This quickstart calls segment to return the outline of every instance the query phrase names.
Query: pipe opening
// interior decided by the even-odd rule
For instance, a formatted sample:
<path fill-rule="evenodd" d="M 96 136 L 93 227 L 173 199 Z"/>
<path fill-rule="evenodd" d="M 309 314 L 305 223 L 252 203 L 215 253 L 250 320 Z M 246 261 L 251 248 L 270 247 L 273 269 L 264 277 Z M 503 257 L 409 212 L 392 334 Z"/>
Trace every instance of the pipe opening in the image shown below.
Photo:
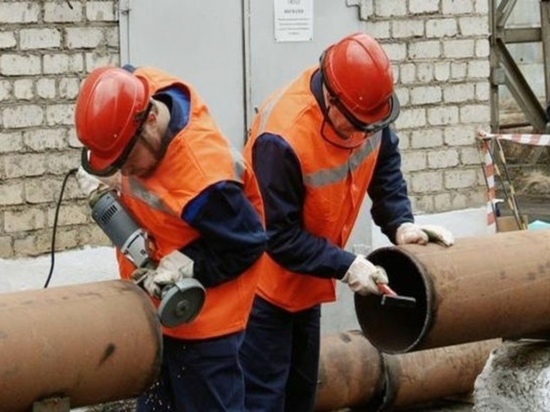
<path fill-rule="evenodd" d="M 426 277 L 421 268 L 406 251 L 395 247 L 386 247 L 375 250 L 367 257 L 371 262 L 386 269 L 389 280 L 389 286 L 399 295 L 413 297 L 417 300 L 415 307 L 409 308 L 387 303 L 383 305 L 381 296 L 375 295 L 361 296 L 355 293 L 355 309 L 359 324 L 364 334 L 371 343 L 380 350 L 387 353 L 400 353 L 407 352 L 418 346 L 428 327 L 431 317 L 428 310 L 433 304 L 431 295 L 428 290 Z"/>

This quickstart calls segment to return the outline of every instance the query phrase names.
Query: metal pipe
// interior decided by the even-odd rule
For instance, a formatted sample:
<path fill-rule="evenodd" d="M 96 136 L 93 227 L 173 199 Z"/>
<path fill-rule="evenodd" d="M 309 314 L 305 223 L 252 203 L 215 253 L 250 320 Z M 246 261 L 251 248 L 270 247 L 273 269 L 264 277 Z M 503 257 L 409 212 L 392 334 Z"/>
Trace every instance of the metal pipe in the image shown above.
<path fill-rule="evenodd" d="M 499 338 L 485 341 L 469 343 L 397 355 L 384 355 L 384 362 L 386 366 L 387 374 L 386 396 L 380 410 L 391 410 L 429 403 L 453 396 L 471 393 L 477 377 L 482 371 L 491 352 L 502 343 Z"/>
<path fill-rule="evenodd" d="M 329 411 L 347 407 L 357 407 L 371 411 L 385 411 L 433 402 L 451 396 L 472 392 L 476 378 L 482 370 L 491 351 L 500 345 L 501 341 L 496 339 L 397 355 L 380 354 L 358 330 L 336 335 L 322 336 L 321 343 L 320 369 L 315 411 Z"/>
<path fill-rule="evenodd" d="M 362 331 L 372 344 L 380 350 L 389 353 L 400 353 L 496 338 L 522 337 L 550 330 L 550 298 L 550 231 L 512 231 L 489 236 L 475 237 L 458 239 L 453 247 L 447 248 L 434 244 L 425 246 L 409 245 L 380 248 L 369 255 L 370 261 L 385 268 L 392 288 L 402 295 L 415 297 L 418 303 L 414 309 L 380 306 L 380 296 L 355 296 L 355 309 Z"/>
<path fill-rule="evenodd" d="M 322 337 L 321 344 L 317 393 L 314 411 L 331 411 L 343 407 L 347 407 L 380 404 L 380 395 L 383 390 L 384 378 L 381 355 L 358 330 L 334 335 L 327 335 Z"/>
<path fill-rule="evenodd" d="M 0 294 L 0 353 L 2 357 L 0 364 L 0 411 L 18 412 L 31 410 L 33 403 L 54 397 L 69 398 L 71 407 L 90 405 L 136 396 L 152 384 L 160 369 L 162 345 L 161 327 L 154 307 L 145 292 L 131 282 L 119 280 L 109 281 L 4 294 Z"/>

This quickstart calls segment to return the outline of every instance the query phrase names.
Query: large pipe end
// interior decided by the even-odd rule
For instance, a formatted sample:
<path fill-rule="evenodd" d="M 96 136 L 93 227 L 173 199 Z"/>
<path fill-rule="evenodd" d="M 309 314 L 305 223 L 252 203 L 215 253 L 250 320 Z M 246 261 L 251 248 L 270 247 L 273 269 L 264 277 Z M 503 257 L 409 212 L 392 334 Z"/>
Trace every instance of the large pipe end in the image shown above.
<path fill-rule="evenodd" d="M 0 367 L 0 411 L 18 412 L 31 410 L 33 403 L 53 398 L 68 398 L 72 407 L 91 405 L 137 396 L 152 384 L 160 371 L 162 351 L 162 330 L 155 308 L 147 294 L 132 282 L 120 280 L 107 281 L 9 293 L 0 295 L 0 352 L 2 356 Z"/>
<path fill-rule="evenodd" d="M 357 318 L 363 333 L 374 346 L 381 351 L 392 354 L 408 352 L 418 347 L 429 326 L 432 317 L 431 310 L 434 304 L 434 298 L 429 280 L 421 266 L 407 250 L 394 246 L 377 249 L 367 257 L 374 264 L 382 267 L 386 270 L 389 280 L 389 284 L 399 295 L 414 297 L 417 304 L 412 308 L 386 304 L 382 305 L 381 295 L 371 295 L 363 296 L 355 294 L 355 307 Z"/>

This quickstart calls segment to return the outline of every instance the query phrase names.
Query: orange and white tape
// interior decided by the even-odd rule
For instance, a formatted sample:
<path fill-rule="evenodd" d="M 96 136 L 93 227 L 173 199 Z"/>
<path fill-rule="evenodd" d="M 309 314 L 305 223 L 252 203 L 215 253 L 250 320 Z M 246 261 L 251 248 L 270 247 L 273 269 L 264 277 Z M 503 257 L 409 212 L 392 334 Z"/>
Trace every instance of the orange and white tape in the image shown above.
<path fill-rule="evenodd" d="M 550 135 L 546 134 L 500 134 L 488 133 L 480 130 L 476 133 L 479 140 L 481 154 L 483 158 L 484 172 L 487 188 L 487 223 L 489 232 L 494 233 L 496 230 L 495 207 L 496 198 L 495 177 L 495 173 L 496 167 L 493 161 L 490 150 L 490 141 L 495 139 L 514 142 L 519 144 L 539 146 L 550 146 Z"/>

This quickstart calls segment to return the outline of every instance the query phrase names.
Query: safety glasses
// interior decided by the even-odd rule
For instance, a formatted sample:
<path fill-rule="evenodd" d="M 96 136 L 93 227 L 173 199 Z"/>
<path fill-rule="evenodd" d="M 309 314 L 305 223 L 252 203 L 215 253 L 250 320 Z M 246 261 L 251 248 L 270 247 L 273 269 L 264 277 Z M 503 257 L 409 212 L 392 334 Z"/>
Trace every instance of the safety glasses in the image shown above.
<path fill-rule="evenodd" d="M 378 122 L 368 124 L 360 121 L 351 113 L 333 93 L 330 89 L 327 83 L 325 85 L 330 97 L 330 104 L 335 106 L 349 122 L 354 128 L 367 134 L 370 135 L 382 130 L 391 124 L 398 116 L 400 112 L 400 102 L 395 94 L 392 95 L 389 103 L 391 107 L 389 115 L 384 119 Z"/>

